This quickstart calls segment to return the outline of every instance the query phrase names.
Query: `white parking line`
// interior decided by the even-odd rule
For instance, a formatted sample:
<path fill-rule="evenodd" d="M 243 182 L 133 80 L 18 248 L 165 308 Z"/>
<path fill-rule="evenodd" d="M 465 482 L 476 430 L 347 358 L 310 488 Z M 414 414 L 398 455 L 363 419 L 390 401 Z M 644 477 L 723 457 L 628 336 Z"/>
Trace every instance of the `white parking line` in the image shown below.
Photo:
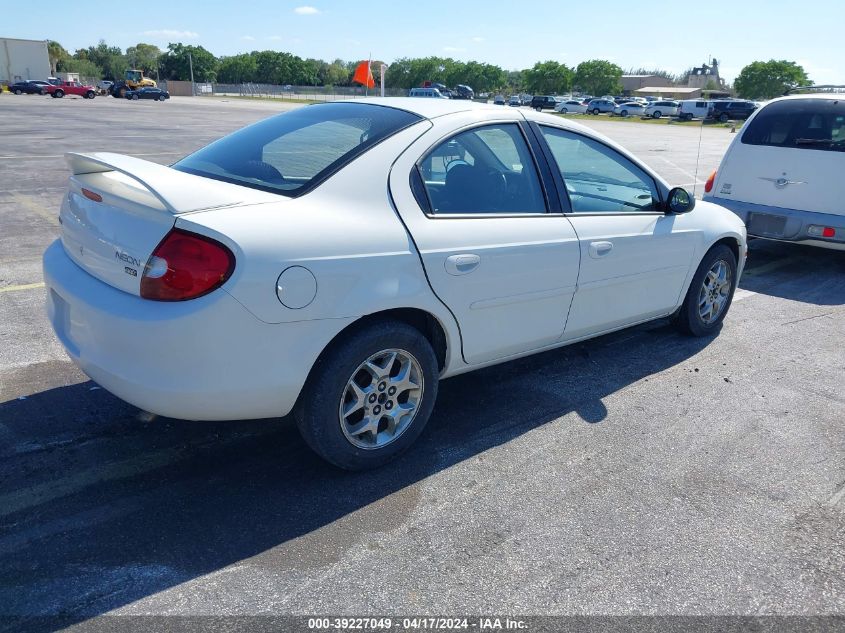
<path fill-rule="evenodd" d="M 38 282 L 36 283 L 0 287 L 0 293 L 20 291 L 42 288 L 45 286 L 45 282 Z"/>

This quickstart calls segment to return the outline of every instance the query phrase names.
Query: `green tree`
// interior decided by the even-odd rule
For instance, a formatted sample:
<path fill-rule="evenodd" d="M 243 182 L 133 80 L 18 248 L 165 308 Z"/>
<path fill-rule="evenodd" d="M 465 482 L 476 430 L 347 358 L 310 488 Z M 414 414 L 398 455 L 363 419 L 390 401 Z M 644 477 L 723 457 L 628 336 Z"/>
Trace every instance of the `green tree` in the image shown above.
<path fill-rule="evenodd" d="M 185 45 L 178 43 L 170 43 L 167 50 L 160 59 L 161 74 L 168 79 L 186 81 L 190 81 L 191 77 L 190 69 L 192 60 L 194 79 L 199 82 L 208 82 L 215 81 L 218 63 L 217 58 L 211 53 L 201 46 Z"/>
<path fill-rule="evenodd" d="M 123 77 L 128 66 L 128 63 L 122 51 L 119 47 L 109 46 L 104 40 L 100 40 L 97 46 L 90 46 L 84 49 L 78 49 L 74 54 L 74 58 L 81 60 L 88 60 L 97 66 L 102 69 L 102 74 L 106 77 L 113 79 L 119 79 Z"/>
<path fill-rule="evenodd" d="M 79 74 L 80 78 L 93 79 L 99 79 L 103 77 L 103 70 L 99 66 L 87 59 L 79 59 L 72 57 L 68 57 L 58 61 L 56 70 L 62 72 L 70 72 Z"/>
<path fill-rule="evenodd" d="M 803 68 L 794 62 L 783 60 L 769 60 L 768 62 L 756 61 L 746 66 L 741 70 L 734 83 L 734 88 L 741 97 L 751 99 L 767 99 L 782 95 L 788 90 L 799 86 L 812 85 L 812 81 L 808 77 Z"/>
<path fill-rule="evenodd" d="M 584 92 L 593 95 L 615 94 L 621 91 L 621 83 L 622 69 L 617 65 L 605 60 L 589 60 L 579 64 L 575 70 L 574 85 Z"/>
<path fill-rule="evenodd" d="M 328 86 L 339 85 L 348 85 L 350 81 L 350 74 L 347 68 L 346 62 L 340 59 L 336 59 L 325 67 L 323 78 L 323 84 Z"/>
<path fill-rule="evenodd" d="M 219 64 L 217 76 L 217 80 L 223 83 L 241 83 L 254 82 L 257 74 L 257 66 L 255 56 L 251 54 L 240 54 L 229 57 L 224 57 L 219 60 Z"/>
<path fill-rule="evenodd" d="M 143 71 L 145 75 L 154 75 L 158 67 L 159 61 L 162 51 L 155 45 L 143 43 L 139 43 L 134 46 L 127 48 L 125 56 L 130 67 L 134 69 L 139 69 Z"/>
<path fill-rule="evenodd" d="M 55 75 L 58 70 L 57 64 L 61 61 L 71 57 L 69 53 L 62 45 L 57 42 L 49 39 L 47 44 L 49 61 L 51 69 L 51 75 Z"/>
<path fill-rule="evenodd" d="M 567 92 L 572 87 L 573 71 L 564 64 L 552 60 L 544 62 L 537 62 L 532 68 L 522 71 L 525 85 L 529 92 L 536 94 L 555 94 Z"/>

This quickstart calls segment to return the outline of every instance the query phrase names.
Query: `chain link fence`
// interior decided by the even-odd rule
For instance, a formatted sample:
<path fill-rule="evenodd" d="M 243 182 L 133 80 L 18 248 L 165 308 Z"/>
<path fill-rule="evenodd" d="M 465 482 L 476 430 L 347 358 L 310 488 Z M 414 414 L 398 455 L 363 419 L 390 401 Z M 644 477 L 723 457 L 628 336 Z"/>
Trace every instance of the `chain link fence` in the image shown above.
<path fill-rule="evenodd" d="M 296 100 L 329 101 L 344 99 L 362 98 L 368 96 L 380 96 L 380 88 L 368 90 L 362 87 L 324 86 L 299 86 L 248 83 L 236 84 L 210 83 L 195 83 L 195 92 L 196 96 L 231 96 Z M 403 89 L 388 88 L 384 91 L 386 96 L 407 96 L 408 91 Z"/>

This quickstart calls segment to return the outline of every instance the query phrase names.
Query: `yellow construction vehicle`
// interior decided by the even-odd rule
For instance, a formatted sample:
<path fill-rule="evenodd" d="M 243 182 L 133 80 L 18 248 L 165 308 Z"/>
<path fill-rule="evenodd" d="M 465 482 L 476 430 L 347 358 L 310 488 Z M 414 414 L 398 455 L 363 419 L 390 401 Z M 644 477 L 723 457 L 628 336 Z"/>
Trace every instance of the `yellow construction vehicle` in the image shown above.
<path fill-rule="evenodd" d="M 111 89 L 112 97 L 121 98 L 125 97 L 126 90 L 135 90 L 144 87 L 157 87 L 156 82 L 150 78 L 144 76 L 142 70 L 132 69 L 126 71 L 124 80 L 116 82 Z"/>

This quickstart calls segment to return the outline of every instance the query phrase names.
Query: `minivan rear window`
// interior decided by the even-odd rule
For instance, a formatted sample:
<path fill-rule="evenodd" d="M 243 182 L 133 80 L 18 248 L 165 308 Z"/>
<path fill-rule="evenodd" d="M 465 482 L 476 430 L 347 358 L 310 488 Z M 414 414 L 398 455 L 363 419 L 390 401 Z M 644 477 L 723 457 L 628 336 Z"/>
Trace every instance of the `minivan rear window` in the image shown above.
<path fill-rule="evenodd" d="M 845 103 L 838 99 L 799 99 L 775 102 L 763 107 L 748 125 L 741 138 L 742 144 L 807 149 L 827 151 L 845 151 Z"/>
<path fill-rule="evenodd" d="M 214 179 L 294 197 L 314 188 L 327 178 L 370 148 L 401 130 L 421 120 L 420 116 L 403 110 L 371 104 L 331 103 L 304 107 L 266 119 L 235 132 L 178 161 L 172 167 L 177 170 Z"/>

